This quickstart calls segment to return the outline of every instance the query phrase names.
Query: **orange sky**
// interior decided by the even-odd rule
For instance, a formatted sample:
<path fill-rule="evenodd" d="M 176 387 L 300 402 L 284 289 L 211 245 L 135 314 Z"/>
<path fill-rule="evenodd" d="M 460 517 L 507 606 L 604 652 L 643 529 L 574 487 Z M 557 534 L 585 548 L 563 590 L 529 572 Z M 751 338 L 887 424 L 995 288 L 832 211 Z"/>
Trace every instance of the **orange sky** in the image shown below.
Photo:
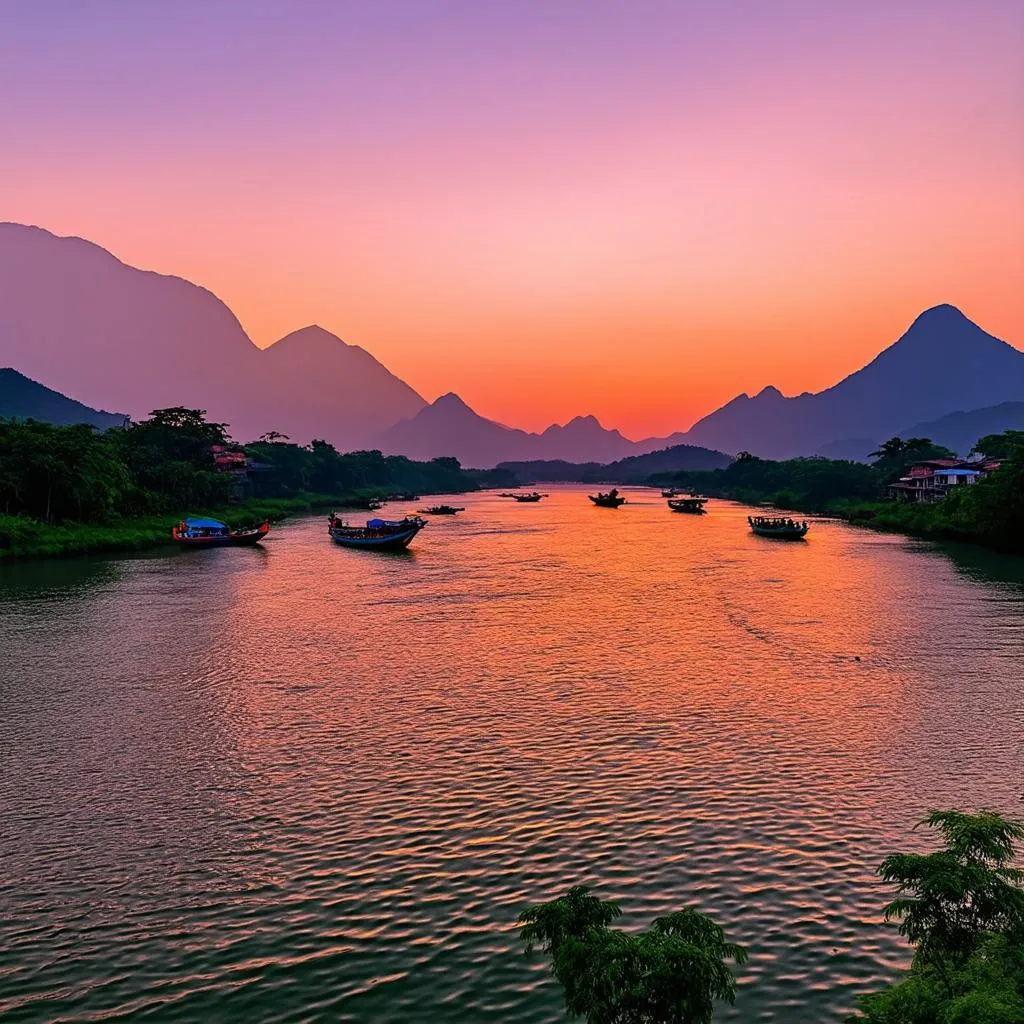
<path fill-rule="evenodd" d="M 1024 6 L 1006 2 L 843 5 L 780 0 L 771 17 L 751 3 L 555 3 L 527 21 L 519 4 L 393 0 L 379 4 L 254 5 L 245 26 L 200 5 L 95 8 L 44 24 L 38 12 L 0 13 L 0 89 L 19 100 L 1 111 L 0 216 L 90 238 L 131 264 L 184 276 L 218 293 L 260 346 L 312 321 L 369 350 L 429 399 L 453 389 L 484 415 L 533 430 L 587 412 L 635 437 L 678 430 L 740 391 L 776 384 L 787 394 L 826 387 L 871 358 L 927 306 L 951 301 L 993 334 L 1024 347 Z"/>

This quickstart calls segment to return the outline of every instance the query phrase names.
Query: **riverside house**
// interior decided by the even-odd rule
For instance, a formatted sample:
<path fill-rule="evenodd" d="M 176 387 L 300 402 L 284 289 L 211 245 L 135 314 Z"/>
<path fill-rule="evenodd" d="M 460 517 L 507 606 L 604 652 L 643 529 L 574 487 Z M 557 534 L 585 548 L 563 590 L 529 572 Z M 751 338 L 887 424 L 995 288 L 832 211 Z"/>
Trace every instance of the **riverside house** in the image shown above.
<path fill-rule="evenodd" d="M 907 474 L 888 487 L 889 498 L 907 502 L 932 502 L 944 500 L 955 487 L 973 485 L 998 468 L 999 462 L 975 462 L 950 458 L 930 459 L 911 466 Z"/>

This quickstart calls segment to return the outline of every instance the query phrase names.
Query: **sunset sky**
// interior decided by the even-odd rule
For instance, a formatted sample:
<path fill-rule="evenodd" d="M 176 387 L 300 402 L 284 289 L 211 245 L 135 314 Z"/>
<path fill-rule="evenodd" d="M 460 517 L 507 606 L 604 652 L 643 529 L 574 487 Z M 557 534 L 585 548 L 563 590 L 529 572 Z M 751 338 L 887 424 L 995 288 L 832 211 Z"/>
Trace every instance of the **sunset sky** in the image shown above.
<path fill-rule="evenodd" d="M 361 0 L 357 2 L 40 2 L 0 5 L 0 217 L 93 239 L 130 264 L 186 277 L 211 289 L 231 307 L 257 345 L 314 322 L 369 350 L 429 399 L 452 389 L 483 414 L 531 430 L 587 412 L 635 437 L 679 430 L 735 394 L 773 383 L 789 394 L 828 386 L 872 357 L 927 306 L 950 301 L 992 333 L 1024 348 L 1024 4 L 1016 0 L 571 0 Z"/>

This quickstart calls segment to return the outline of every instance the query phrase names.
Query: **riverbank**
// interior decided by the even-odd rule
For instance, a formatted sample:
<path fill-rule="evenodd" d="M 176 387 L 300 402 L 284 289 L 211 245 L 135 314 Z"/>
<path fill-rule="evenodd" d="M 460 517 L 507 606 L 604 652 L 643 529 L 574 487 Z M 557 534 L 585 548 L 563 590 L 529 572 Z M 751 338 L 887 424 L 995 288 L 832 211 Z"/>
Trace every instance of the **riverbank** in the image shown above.
<path fill-rule="evenodd" d="M 182 519 L 181 515 L 161 515 L 127 518 L 103 524 L 49 524 L 29 517 L 0 515 L 0 561 L 19 559 L 62 557 L 144 550 L 172 544 L 170 529 Z M 291 516 L 309 514 L 338 508 L 351 509 L 365 508 L 366 496 L 352 494 L 337 496 L 314 494 L 305 494 L 293 498 L 255 499 L 224 508 L 193 510 L 193 514 L 200 514 L 221 520 L 233 528 L 240 528 L 268 520 L 275 523 Z"/>

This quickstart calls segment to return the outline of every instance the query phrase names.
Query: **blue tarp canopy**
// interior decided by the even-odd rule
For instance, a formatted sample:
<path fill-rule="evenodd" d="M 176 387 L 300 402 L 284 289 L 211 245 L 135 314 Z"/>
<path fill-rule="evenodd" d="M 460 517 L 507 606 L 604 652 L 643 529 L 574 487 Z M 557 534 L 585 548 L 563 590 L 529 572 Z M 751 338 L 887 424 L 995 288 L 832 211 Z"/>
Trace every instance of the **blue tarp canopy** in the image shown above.
<path fill-rule="evenodd" d="M 211 518 L 189 518 L 185 520 L 186 526 L 190 528 L 211 529 L 222 529 L 226 528 L 224 523 Z"/>

